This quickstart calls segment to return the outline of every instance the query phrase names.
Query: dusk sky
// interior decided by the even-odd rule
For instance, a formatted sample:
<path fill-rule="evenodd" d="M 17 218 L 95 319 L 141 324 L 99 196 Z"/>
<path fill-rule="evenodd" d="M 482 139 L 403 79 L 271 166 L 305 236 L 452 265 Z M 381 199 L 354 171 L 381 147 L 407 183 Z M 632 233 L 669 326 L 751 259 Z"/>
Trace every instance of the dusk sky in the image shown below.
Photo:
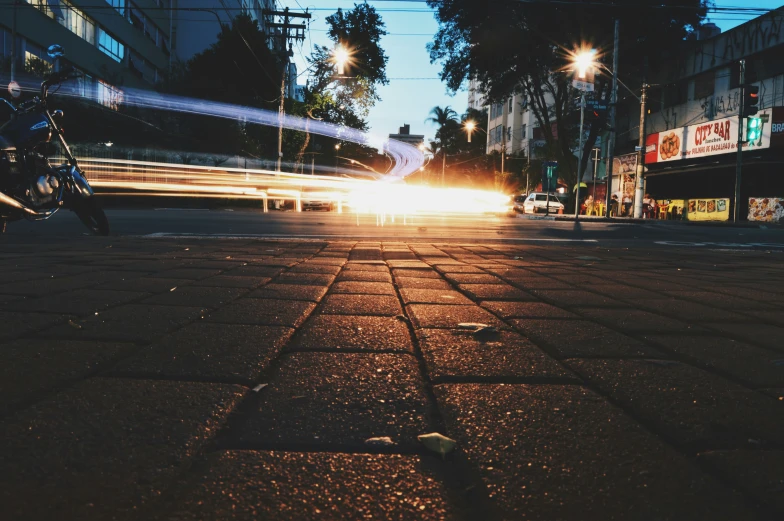
<path fill-rule="evenodd" d="M 383 102 L 372 109 L 369 118 L 371 129 L 374 133 L 384 135 L 395 132 L 405 123 L 410 124 L 412 134 L 424 134 L 431 139 L 435 131 L 435 126 L 424 122 L 432 107 L 449 105 L 460 114 L 467 109 L 467 93 L 464 89 L 452 97 L 437 77 L 441 67 L 437 64 L 430 64 L 429 56 L 425 47 L 439 28 L 432 12 L 422 0 L 407 2 L 402 1 L 388 2 L 378 0 L 368 2 L 377 8 L 386 24 L 388 35 L 383 38 L 381 44 L 389 58 L 387 73 L 391 83 L 379 90 Z M 300 83 L 305 83 L 307 63 L 304 58 L 315 44 L 331 45 L 326 34 L 325 17 L 336 11 L 338 7 L 349 9 L 357 2 L 342 0 L 279 0 L 279 5 L 294 10 L 308 8 L 313 14 L 308 38 L 303 45 L 295 49 L 295 57 L 300 75 Z M 725 31 L 754 17 L 733 14 L 714 14 L 710 19 Z M 753 6 L 773 9 L 782 5 L 780 0 L 756 0 Z M 715 0 L 718 7 L 737 7 L 743 5 L 743 0 Z"/>

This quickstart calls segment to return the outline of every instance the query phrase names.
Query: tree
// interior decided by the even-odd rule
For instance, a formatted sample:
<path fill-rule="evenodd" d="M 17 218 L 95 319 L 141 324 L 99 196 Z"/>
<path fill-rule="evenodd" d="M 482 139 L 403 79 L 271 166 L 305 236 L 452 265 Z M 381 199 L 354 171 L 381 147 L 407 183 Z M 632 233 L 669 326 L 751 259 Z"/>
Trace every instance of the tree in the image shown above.
<path fill-rule="evenodd" d="M 672 57 L 674 48 L 705 18 L 707 0 L 641 0 L 627 4 L 592 2 L 561 2 L 548 5 L 545 1 L 523 2 L 476 2 L 472 0 L 427 0 L 428 5 L 435 10 L 440 29 L 428 47 L 432 63 L 442 63 L 441 77 L 454 92 L 473 76 L 482 84 L 490 102 L 500 101 L 514 93 L 523 93 L 543 132 L 547 147 L 562 164 L 561 173 L 571 185 L 576 179 L 578 170 L 572 151 L 577 138 L 576 95 L 570 84 L 571 74 L 569 67 L 572 54 L 583 45 L 600 50 L 597 58 L 607 60 L 611 54 L 615 18 L 621 22 L 621 70 L 627 84 L 639 85 L 647 74 L 654 73 Z M 600 119 L 591 123 L 583 151 L 583 170 L 600 131 L 606 123 Z M 596 98 L 608 103 L 610 77 L 598 74 L 596 84 Z M 648 70 L 643 69 L 647 60 Z"/>
<path fill-rule="evenodd" d="M 309 87 L 310 92 L 330 96 L 337 106 L 348 108 L 362 118 L 366 117 L 370 108 L 381 99 L 377 91 L 378 86 L 390 83 L 385 73 L 388 58 L 380 45 L 380 38 L 387 34 L 383 20 L 374 7 L 366 3 L 355 4 L 354 8 L 346 12 L 341 9 L 326 18 L 329 27 L 328 35 L 335 45 L 344 48 L 350 57 L 345 67 L 345 77 L 337 79 L 333 53 L 334 49 L 324 46 L 315 46 L 309 61 L 314 72 Z"/>

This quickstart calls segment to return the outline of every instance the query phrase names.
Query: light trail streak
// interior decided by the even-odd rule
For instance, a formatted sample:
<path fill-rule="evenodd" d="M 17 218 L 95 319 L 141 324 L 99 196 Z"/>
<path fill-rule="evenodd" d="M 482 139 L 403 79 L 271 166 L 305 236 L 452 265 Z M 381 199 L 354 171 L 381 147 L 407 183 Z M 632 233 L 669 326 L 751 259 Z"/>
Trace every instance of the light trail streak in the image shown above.
<path fill-rule="evenodd" d="M 161 110 L 215 117 L 250 123 L 276 127 L 281 123 L 279 112 L 251 107 L 155 92 L 141 89 L 125 88 L 123 92 L 122 104 L 142 108 Z M 415 172 L 424 164 L 424 154 L 414 146 L 348 127 L 286 114 L 282 119 L 283 127 L 292 130 L 308 132 L 372 147 L 389 155 L 393 161 L 393 167 L 384 179 L 388 181 L 398 181 Z M 87 95 L 72 84 L 65 83 L 55 94 L 101 102 L 95 94 Z M 36 92 L 40 87 L 30 80 L 19 79 L 23 90 Z"/>

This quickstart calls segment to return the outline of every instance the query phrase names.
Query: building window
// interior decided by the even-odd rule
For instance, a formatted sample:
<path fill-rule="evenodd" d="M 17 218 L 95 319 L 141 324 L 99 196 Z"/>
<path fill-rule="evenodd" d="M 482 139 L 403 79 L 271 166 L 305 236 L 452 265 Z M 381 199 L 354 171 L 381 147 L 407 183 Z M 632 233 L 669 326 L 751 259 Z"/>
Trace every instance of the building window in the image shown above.
<path fill-rule="evenodd" d="M 45 14 L 62 25 L 81 38 L 92 44 L 95 43 L 95 23 L 81 11 L 65 0 L 28 0 L 26 1 Z"/>
<path fill-rule="evenodd" d="M 527 138 L 527 125 L 525 124 L 523 124 L 521 128 L 522 139 L 525 141 Z"/>
<path fill-rule="evenodd" d="M 123 61 L 125 54 L 125 46 L 107 33 L 102 29 L 98 27 L 97 33 L 98 33 L 97 44 L 97 48 L 116 61 L 121 63 Z"/>
<path fill-rule="evenodd" d="M 126 12 L 126 0 L 106 0 L 108 4 L 115 8 L 116 11 L 124 17 Z"/>
<path fill-rule="evenodd" d="M 122 91 L 112 86 L 105 82 L 98 80 L 97 85 L 97 92 L 96 92 L 98 101 L 103 105 L 117 111 L 122 101 L 123 95 Z"/>
<path fill-rule="evenodd" d="M 494 119 L 503 115 L 503 108 L 504 104 L 502 103 L 496 103 L 492 105 L 491 106 L 490 115 L 490 119 Z"/>
<path fill-rule="evenodd" d="M 508 104 L 508 113 L 512 113 L 513 109 L 513 98 L 510 98 Z"/>

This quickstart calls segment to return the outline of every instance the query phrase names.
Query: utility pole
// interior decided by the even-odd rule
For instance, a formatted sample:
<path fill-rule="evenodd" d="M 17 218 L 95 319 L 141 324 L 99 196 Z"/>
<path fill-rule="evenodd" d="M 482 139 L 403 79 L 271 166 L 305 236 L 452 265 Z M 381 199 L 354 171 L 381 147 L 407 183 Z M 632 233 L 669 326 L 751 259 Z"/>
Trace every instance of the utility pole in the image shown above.
<path fill-rule="evenodd" d="M 641 109 L 640 118 L 639 135 L 638 156 L 636 172 L 636 185 L 634 203 L 634 218 L 642 218 L 642 201 L 644 197 L 644 167 L 646 139 L 645 130 L 647 110 L 646 104 L 647 100 L 647 91 L 648 85 L 643 80 L 641 99 Z"/>
<path fill-rule="evenodd" d="M 506 142 L 507 122 L 507 103 L 504 99 L 502 110 L 502 143 L 501 166 L 501 176 L 503 180 L 505 166 Z"/>
<path fill-rule="evenodd" d="M 532 140 L 528 138 L 527 156 L 526 183 L 526 197 L 529 192 L 529 179 L 530 175 L 531 155 L 531 150 Z"/>
<path fill-rule="evenodd" d="M 734 222 L 738 222 L 740 218 L 740 195 L 742 168 L 742 149 L 743 139 L 744 105 L 746 88 L 745 83 L 745 59 L 740 59 L 740 98 L 738 120 L 737 153 L 736 156 L 736 174 L 733 209 L 733 218 Z"/>
<path fill-rule="evenodd" d="M 12 35 L 11 58 L 11 68 L 10 77 L 11 81 L 15 81 L 16 64 L 17 58 L 16 54 L 17 44 L 17 8 L 18 0 L 14 0 L 13 5 Z"/>
<path fill-rule="evenodd" d="M 575 195 L 576 198 L 575 203 L 575 218 L 579 219 L 580 201 L 580 187 L 582 179 L 582 164 L 583 150 L 584 128 L 585 98 L 585 92 L 581 91 L 580 112 L 579 143 L 578 155 L 577 176 L 577 185 Z"/>
<path fill-rule="evenodd" d="M 596 190 L 596 182 L 598 167 L 600 160 L 600 154 L 601 148 L 594 148 L 593 150 L 595 154 L 593 159 L 594 163 L 593 179 L 593 194 L 594 202 L 596 202 L 596 196 L 595 198 Z"/>
<path fill-rule="evenodd" d="M 311 19 L 311 14 L 306 11 L 305 13 L 296 13 L 290 12 L 287 6 L 283 11 L 263 10 L 263 14 L 269 16 L 277 16 L 282 18 L 282 23 L 267 23 L 268 28 L 279 31 L 274 36 L 280 39 L 280 47 L 279 52 L 282 57 L 282 73 L 279 112 L 278 145 L 278 155 L 276 171 L 281 172 L 282 158 L 283 122 L 285 118 L 285 105 L 286 83 L 289 72 L 289 60 L 293 55 L 291 40 L 304 41 L 305 37 L 306 23 L 295 24 L 291 23 L 291 18 Z M 289 43 L 288 50 L 286 44 Z"/>
<path fill-rule="evenodd" d="M 609 218 L 611 211 L 611 199 L 614 153 L 616 137 L 616 110 L 618 86 L 619 43 L 619 19 L 615 20 L 614 42 L 612 75 L 613 73 L 609 115 L 610 135 L 608 145 L 606 165 L 606 217 Z M 621 174 L 619 171 L 619 186 L 621 186 Z M 622 201 L 618 202 L 620 208 Z"/>

